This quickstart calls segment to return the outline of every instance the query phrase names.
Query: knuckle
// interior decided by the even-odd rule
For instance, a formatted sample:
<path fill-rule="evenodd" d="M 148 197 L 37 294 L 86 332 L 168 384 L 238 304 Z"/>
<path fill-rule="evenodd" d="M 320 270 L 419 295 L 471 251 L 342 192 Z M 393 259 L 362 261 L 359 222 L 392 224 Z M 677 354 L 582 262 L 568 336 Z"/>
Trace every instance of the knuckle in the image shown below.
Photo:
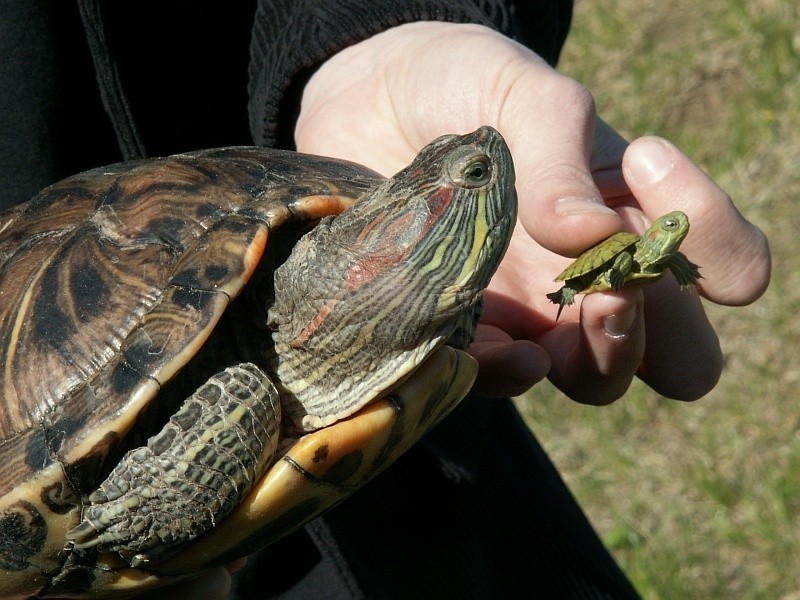
<path fill-rule="evenodd" d="M 565 110 L 573 111 L 587 118 L 595 119 L 596 114 L 596 103 L 593 95 L 590 90 L 578 82 L 570 78 L 562 76 L 554 82 L 558 96 Z"/>

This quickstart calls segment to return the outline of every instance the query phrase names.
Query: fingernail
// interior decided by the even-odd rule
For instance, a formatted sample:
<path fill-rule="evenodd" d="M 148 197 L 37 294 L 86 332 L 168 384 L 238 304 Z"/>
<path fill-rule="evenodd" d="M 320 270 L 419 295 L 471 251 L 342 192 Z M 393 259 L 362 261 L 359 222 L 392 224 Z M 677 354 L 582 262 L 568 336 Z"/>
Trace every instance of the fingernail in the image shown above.
<path fill-rule="evenodd" d="M 653 139 L 647 139 L 636 142 L 636 149 L 635 160 L 626 161 L 626 174 L 636 183 L 643 185 L 655 183 L 664 178 L 672 169 L 675 164 L 671 148 L 663 140 Z"/>
<path fill-rule="evenodd" d="M 603 321 L 603 328 L 606 334 L 614 338 L 622 337 L 629 333 L 635 322 L 636 318 L 636 305 L 621 312 L 607 316 Z"/>
<path fill-rule="evenodd" d="M 555 204 L 555 210 L 557 214 L 564 215 L 587 213 L 608 213 L 615 214 L 613 210 L 609 208 L 600 202 L 585 198 L 579 197 L 565 197 L 557 200 Z"/>

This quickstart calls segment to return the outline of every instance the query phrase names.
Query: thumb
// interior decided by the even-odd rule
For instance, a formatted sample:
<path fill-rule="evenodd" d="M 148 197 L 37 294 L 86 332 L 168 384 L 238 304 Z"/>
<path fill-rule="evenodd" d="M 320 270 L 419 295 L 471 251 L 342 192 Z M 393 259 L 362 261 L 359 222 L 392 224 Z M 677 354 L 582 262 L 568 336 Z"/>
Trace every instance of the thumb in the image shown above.
<path fill-rule="evenodd" d="M 687 213 L 691 224 L 690 231 L 680 250 L 701 267 L 699 286 L 704 296 L 717 303 L 729 305 L 747 304 L 758 298 L 769 284 L 771 264 L 768 243 L 764 233 L 740 214 L 727 194 L 714 183 L 704 172 L 673 145 L 665 140 L 655 137 L 644 137 L 632 142 L 623 158 L 623 172 L 630 189 L 651 221 L 665 212 L 677 209 Z"/>

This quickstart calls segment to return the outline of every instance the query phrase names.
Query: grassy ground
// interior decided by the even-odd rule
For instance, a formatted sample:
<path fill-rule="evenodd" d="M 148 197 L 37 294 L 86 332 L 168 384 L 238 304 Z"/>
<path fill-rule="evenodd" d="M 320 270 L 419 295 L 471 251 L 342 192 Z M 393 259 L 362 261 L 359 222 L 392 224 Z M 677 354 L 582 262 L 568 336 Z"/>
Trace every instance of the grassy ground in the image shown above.
<path fill-rule="evenodd" d="M 574 25 L 560 67 L 594 91 L 600 115 L 630 138 L 651 132 L 670 138 L 691 155 L 734 197 L 741 211 L 769 235 L 774 258 L 773 281 L 766 295 L 753 306 L 733 309 L 708 306 L 725 351 L 726 368 L 719 386 L 705 399 L 689 405 L 666 400 L 636 384 L 622 401 L 602 409 L 575 405 L 545 383 L 518 401 L 521 409 L 616 557 L 645 598 L 779 598 L 800 600 L 800 249 L 798 239 L 800 200 L 800 4 L 793 0 L 592 0 L 577 0 Z"/>

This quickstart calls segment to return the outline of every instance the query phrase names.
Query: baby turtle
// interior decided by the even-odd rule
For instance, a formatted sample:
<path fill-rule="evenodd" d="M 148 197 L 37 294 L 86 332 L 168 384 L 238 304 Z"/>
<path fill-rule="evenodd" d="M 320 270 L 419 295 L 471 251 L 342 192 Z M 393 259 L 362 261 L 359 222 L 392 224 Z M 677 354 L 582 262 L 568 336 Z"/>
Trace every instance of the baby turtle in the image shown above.
<path fill-rule="evenodd" d="M 687 215 L 680 211 L 674 211 L 660 217 L 641 235 L 625 232 L 616 233 L 583 253 L 558 276 L 554 281 L 564 281 L 565 285 L 561 289 L 546 295 L 552 302 L 559 305 L 556 321 L 564 307 L 572 304 L 576 294 L 620 289 L 629 284 L 652 282 L 661 278 L 668 268 L 681 286 L 694 285 L 699 277 L 698 266 L 689 261 L 678 249 L 690 229 Z"/>

